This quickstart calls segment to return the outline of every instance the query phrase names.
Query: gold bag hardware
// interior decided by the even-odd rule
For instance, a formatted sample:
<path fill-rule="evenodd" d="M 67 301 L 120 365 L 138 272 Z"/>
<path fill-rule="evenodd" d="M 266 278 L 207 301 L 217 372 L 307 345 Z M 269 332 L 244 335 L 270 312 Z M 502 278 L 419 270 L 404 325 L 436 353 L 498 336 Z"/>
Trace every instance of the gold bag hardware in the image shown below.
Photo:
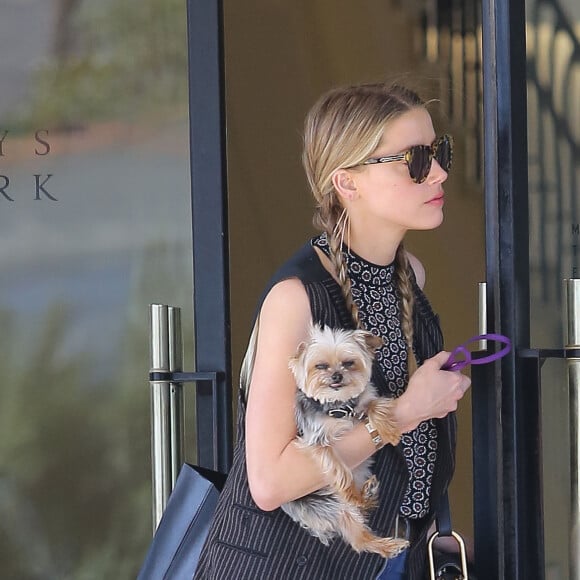
<path fill-rule="evenodd" d="M 456 532 L 452 531 L 451 534 L 455 539 L 459 545 L 460 551 L 461 566 L 462 570 L 461 575 L 457 580 L 469 580 L 465 544 L 463 538 Z M 431 536 L 428 541 L 427 547 L 429 563 L 430 580 L 436 580 L 441 577 L 436 576 L 433 548 L 434 540 L 440 535 L 439 532 L 434 532 Z"/>

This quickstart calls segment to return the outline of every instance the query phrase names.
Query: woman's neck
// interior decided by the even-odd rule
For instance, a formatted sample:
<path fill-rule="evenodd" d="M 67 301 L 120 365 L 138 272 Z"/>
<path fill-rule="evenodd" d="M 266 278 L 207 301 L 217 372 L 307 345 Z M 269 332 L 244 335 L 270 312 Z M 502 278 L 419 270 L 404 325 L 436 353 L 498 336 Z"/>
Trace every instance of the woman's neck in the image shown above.
<path fill-rule="evenodd" d="M 345 240 L 354 253 L 374 264 L 385 266 L 390 264 L 394 261 L 397 250 L 404 236 L 405 231 L 396 231 L 386 228 L 379 231 L 357 231 L 351 227 L 350 240 Z"/>

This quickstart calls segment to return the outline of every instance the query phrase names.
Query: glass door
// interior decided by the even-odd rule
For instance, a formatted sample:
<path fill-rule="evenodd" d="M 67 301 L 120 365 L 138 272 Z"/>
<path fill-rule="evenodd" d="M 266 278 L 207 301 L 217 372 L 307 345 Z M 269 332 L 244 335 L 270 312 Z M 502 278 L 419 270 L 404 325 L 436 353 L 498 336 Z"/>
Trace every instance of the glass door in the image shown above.
<path fill-rule="evenodd" d="M 568 0 L 526 0 L 526 11 L 529 188 L 531 343 L 537 347 L 562 349 L 567 344 L 563 279 L 580 278 L 579 226 L 580 218 L 580 116 L 578 110 L 580 90 L 580 10 L 578 3 Z M 577 463 L 574 435 L 573 401 L 574 391 L 569 382 L 568 369 L 574 363 L 555 358 L 546 360 L 541 372 L 544 534 L 546 578 L 552 580 L 576 579 L 580 573 L 577 562 L 579 555 L 578 537 L 573 538 L 573 529 L 577 524 L 577 502 L 571 497 L 573 476 Z"/>
<path fill-rule="evenodd" d="M 192 249 L 186 23 L 185 4 L 179 0 L 30 1 L 6 0 L 0 6 L 0 76 L 3 85 L 0 106 L 0 308 L 2 326 L 0 414 L 0 576 L 7 578 L 134 578 L 151 537 L 150 457 L 147 320 L 149 302 L 162 302 L 182 307 L 186 365 L 192 366 Z"/>

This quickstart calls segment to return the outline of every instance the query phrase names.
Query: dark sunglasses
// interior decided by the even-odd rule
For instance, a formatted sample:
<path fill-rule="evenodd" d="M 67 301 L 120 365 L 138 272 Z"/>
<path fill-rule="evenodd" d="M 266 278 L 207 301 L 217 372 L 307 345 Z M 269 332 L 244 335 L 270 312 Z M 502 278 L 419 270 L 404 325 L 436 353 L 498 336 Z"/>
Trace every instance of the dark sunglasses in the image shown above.
<path fill-rule="evenodd" d="M 430 172 L 433 158 L 435 158 L 444 171 L 449 172 L 452 163 L 453 151 L 453 140 L 450 135 L 446 134 L 435 140 L 431 145 L 417 145 L 413 146 L 408 150 L 399 154 L 376 158 L 369 158 L 360 165 L 370 165 L 394 162 L 395 161 L 406 161 L 411 179 L 416 183 L 420 183 L 424 182 Z"/>

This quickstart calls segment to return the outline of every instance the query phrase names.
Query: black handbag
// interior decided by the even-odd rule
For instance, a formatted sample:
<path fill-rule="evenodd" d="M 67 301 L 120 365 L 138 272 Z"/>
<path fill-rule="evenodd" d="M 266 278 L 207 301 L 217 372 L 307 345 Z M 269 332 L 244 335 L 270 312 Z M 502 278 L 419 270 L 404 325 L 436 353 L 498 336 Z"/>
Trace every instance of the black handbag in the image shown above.
<path fill-rule="evenodd" d="M 471 565 L 467 562 L 467 575 L 464 575 L 463 568 L 460 555 L 451 553 L 446 553 L 435 550 L 434 557 L 435 578 L 438 580 L 476 580 L 476 577 L 474 573 L 471 569 Z"/>
<path fill-rule="evenodd" d="M 209 530 L 218 499 L 226 478 L 225 474 L 189 464 L 183 464 L 147 553 L 143 564 L 138 576 L 138 580 L 191 580 L 196 569 L 201 551 Z"/>
<path fill-rule="evenodd" d="M 441 500 L 441 504 L 437 513 L 436 525 L 437 531 L 432 534 L 427 543 L 428 557 L 428 571 L 427 580 L 477 580 L 476 576 L 471 566 L 467 561 L 465 545 L 462 537 L 457 533 L 452 530 L 448 495 L 446 492 Z M 459 546 L 459 553 L 451 553 L 434 550 L 433 545 L 435 538 L 444 536 L 451 536 L 456 540 Z"/>

